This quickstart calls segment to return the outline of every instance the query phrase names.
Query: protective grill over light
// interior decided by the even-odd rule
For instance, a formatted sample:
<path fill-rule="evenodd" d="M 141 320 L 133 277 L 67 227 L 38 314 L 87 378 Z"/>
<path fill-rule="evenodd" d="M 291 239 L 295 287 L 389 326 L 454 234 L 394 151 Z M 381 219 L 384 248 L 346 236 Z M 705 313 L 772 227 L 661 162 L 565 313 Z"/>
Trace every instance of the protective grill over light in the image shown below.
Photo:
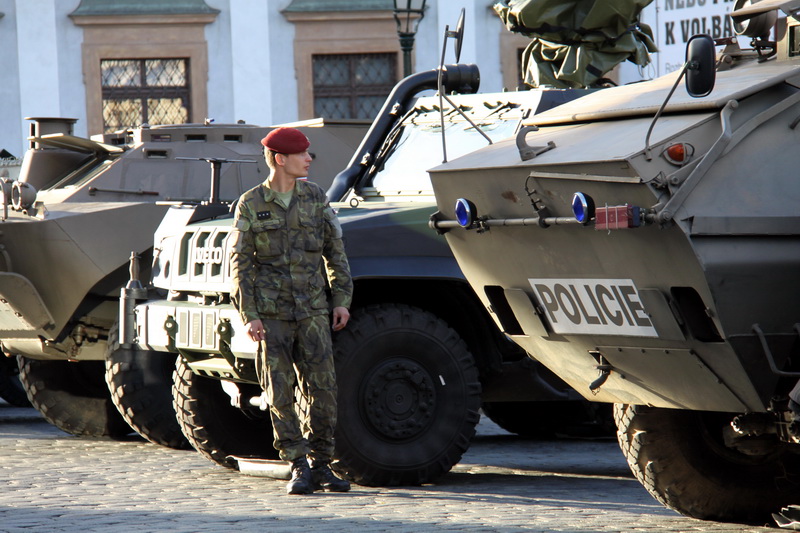
<path fill-rule="evenodd" d="M 461 227 L 468 228 L 473 226 L 477 217 L 477 210 L 473 202 L 464 198 L 460 198 L 456 201 L 455 210 L 455 216 L 458 223 Z"/>

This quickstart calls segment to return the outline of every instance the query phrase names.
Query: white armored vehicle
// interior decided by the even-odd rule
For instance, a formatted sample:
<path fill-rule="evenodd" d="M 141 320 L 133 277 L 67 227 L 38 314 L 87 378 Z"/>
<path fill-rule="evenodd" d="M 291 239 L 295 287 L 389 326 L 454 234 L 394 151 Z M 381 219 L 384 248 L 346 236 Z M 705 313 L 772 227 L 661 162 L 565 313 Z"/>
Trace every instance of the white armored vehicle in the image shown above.
<path fill-rule="evenodd" d="M 439 212 L 431 221 L 445 236 L 467 278 L 500 329 L 588 399 L 614 404 L 620 446 L 638 480 L 663 504 L 692 517 L 763 524 L 783 505 L 800 503 L 800 413 L 789 397 L 800 376 L 800 188 L 796 174 L 800 164 L 800 23 L 794 16 L 800 3 L 766 0 L 756 3 L 740 2 L 732 15 L 738 31 L 752 38 L 752 49 L 741 49 L 733 38 L 717 44 L 708 36 L 696 36 L 688 43 L 685 69 L 654 81 L 603 90 L 527 120 L 516 135 L 430 170 Z M 687 89 L 678 84 L 685 72 Z"/>

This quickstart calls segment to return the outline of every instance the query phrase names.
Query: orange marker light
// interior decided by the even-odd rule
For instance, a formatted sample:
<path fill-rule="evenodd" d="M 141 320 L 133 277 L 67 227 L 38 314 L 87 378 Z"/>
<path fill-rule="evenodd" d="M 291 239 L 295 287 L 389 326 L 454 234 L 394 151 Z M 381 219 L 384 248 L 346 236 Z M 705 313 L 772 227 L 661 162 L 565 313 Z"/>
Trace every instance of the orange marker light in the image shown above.
<path fill-rule="evenodd" d="M 667 147 L 662 154 L 670 163 L 681 166 L 687 163 L 689 159 L 693 154 L 694 150 L 693 146 L 687 143 L 676 143 Z"/>

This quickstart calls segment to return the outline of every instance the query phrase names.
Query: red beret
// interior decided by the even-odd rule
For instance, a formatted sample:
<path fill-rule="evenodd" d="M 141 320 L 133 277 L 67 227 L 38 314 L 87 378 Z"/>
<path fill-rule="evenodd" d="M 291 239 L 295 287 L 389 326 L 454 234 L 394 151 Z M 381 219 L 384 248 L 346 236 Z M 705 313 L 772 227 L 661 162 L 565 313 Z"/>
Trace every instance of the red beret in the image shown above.
<path fill-rule="evenodd" d="M 284 154 L 291 154 L 304 152 L 309 148 L 310 142 L 306 136 L 297 129 L 289 127 L 280 127 L 273 130 L 269 133 L 261 140 L 261 144 L 270 150 Z"/>

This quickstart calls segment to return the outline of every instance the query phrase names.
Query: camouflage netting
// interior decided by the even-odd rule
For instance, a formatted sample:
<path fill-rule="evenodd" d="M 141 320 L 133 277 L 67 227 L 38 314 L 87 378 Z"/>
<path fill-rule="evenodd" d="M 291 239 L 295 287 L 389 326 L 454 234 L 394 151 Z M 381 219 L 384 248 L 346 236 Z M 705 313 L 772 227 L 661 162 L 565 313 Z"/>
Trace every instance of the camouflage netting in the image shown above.
<path fill-rule="evenodd" d="M 657 51 L 651 28 L 637 21 L 640 11 L 653 0 L 502 0 L 493 7 L 509 30 L 533 38 L 523 54 L 522 65 L 525 83 L 534 87 L 547 86 L 562 88 L 576 88 L 596 86 L 606 73 L 619 63 L 628 60 L 640 66 L 646 66 L 650 61 L 649 53 Z"/>

